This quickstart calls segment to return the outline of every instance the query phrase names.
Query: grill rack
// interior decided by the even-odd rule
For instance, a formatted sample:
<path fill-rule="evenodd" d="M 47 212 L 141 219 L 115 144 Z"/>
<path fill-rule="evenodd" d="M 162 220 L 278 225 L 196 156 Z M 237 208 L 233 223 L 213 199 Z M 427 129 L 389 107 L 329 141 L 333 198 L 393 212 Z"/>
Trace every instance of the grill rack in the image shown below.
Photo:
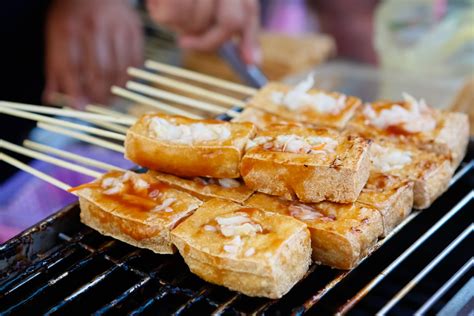
<path fill-rule="evenodd" d="M 455 175 L 447 192 L 427 210 L 413 213 L 387 237 L 379 241 L 377 247 L 382 249 L 374 253 L 353 270 L 343 271 L 313 264 L 303 279 L 289 293 L 279 300 L 252 298 L 206 282 L 191 274 L 179 255 L 167 256 L 154 254 L 148 250 L 138 249 L 98 233 L 79 223 L 79 206 L 74 204 L 53 215 L 0 247 L 0 315 L 42 313 L 49 315 L 79 313 L 140 315 L 161 313 L 177 315 L 198 314 L 275 314 L 332 313 L 369 314 L 386 309 L 395 315 L 420 311 L 431 313 L 440 311 L 456 293 L 453 289 L 467 284 L 466 277 L 472 262 L 468 246 L 472 228 L 469 210 L 474 209 L 474 160 L 469 160 Z M 403 290 L 408 283 L 411 288 Z"/>

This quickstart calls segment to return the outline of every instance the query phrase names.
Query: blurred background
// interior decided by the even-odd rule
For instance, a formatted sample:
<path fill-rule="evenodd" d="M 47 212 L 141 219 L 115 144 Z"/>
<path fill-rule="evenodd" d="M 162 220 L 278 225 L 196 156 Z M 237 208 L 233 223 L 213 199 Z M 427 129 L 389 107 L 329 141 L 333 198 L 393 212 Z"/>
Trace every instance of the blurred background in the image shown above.
<path fill-rule="evenodd" d="M 260 67 L 269 79 L 294 83 L 313 72 L 317 87 L 357 96 L 368 102 L 379 99 L 399 99 L 402 92 L 407 92 L 418 98 L 424 98 L 432 107 L 470 112 L 472 126 L 474 102 L 474 0 L 344 0 L 257 0 L 260 29 L 257 36 L 261 48 Z M 157 18 L 150 14 L 144 1 L 103 1 L 96 20 L 74 0 L 38 1 L 19 0 L 0 10 L 0 36 L 5 44 L 1 54 L 0 99 L 37 104 L 43 102 L 57 105 L 77 107 L 78 99 L 54 88 L 63 85 L 70 88 L 74 83 L 48 80 L 47 70 L 57 63 L 73 43 L 67 41 L 50 43 L 51 36 L 61 36 L 63 24 L 66 35 L 76 16 L 82 13 L 90 24 L 92 32 L 85 40 L 74 44 L 91 43 L 96 39 L 99 47 L 109 37 L 120 33 L 113 28 L 126 28 L 127 35 L 116 55 L 138 46 L 134 54 L 138 59 L 131 58 L 122 66 L 139 65 L 149 59 L 175 65 L 240 83 L 240 78 L 216 51 L 187 48 L 176 34 L 173 23 L 157 23 Z M 0 205 L 0 243 L 8 239 L 73 201 L 74 197 L 22 172 L 16 172 L 1 164 Z M 86 156 L 109 162 L 125 168 L 132 166 L 117 153 L 79 143 L 67 138 L 34 129 L 34 124 L 0 115 L 1 138 L 8 138 L 18 143 L 30 134 L 31 139 Z M 110 97 L 107 92 L 105 96 L 79 101 L 101 103 L 121 112 L 137 115 L 154 109 L 147 106 Z M 71 185 L 76 185 L 92 180 L 88 177 L 35 161 L 33 166 Z M 95 91 L 102 83 L 108 92 L 111 84 L 92 74 L 92 95 L 97 96 L 101 91 Z M 78 53 L 75 60 L 86 63 L 88 58 Z M 98 60 L 99 66 L 107 63 L 107 57 Z M 109 30 L 101 37 L 96 34 L 105 28 Z M 72 11 L 71 16 L 61 17 L 68 10 Z M 64 3 L 75 2 L 72 9 Z M 56 55 L 48 54 L 50 48 L 56 51 Z M 66 62 L 66 67 L 73 68 L 74 64 Z M 123 4 L 119 11 L 117 3 Z M 186 11 L 181 14 L 186 20 Z M 119 82 L 127 80 L 125 75 Z"/>

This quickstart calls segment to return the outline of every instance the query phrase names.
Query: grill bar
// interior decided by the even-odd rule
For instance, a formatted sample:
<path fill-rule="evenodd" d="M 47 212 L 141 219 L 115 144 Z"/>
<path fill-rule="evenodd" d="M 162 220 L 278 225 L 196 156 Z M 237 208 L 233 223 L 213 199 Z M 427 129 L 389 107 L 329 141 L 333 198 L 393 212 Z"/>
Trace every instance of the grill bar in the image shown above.
<path fill-rule="evenodd" d="M 32 293 L 22 300 L 5 311 L 6 314 L 10 313 L 19 308 L 22 304 L 26 303 L 31 300 L 36 296 L 42 293 L 51 286 L 52 286 L 56 283 L 65 278 L 70 274 L 78 270 L 93 260 L 95 256 L 97 256 L 111 246 L 116 241 L 111 241 L 105 245 L 100 250 L 96 252 L 91 254 L 85 258 L 78 262 L 68 271 L 64 272 L 55 278 L 51 279 Z"/>
<path fill-rule="evenodd" d="M 382 315 L 387 313 L 394 306 L 407 294 L 408 294 L 413 287 L 421 280 L 441 261 L 458 245 L 468 236 L 472 229 L 472 225 L 468 227 L 436 257 L 401 290 L 377 313 Z"/>
<path fill-rule="evenodd" d="M 241 294 L 239 293 L 235 293 L 232 297 L 222 304 L 214 311 L 212 315 L 215 316 L 221 315 L 227 308 L 241 297 Z"/>
<path fill-rule="evenodd" d="M 105 271 L 94 278 L 94 279 L 82 286 L 67 297 L 58 304 L 50 309 L 45 315 L 50 315 L 56 312 L 62 308 L 69 303 L 78 298 L 83 294 L 99 284 L 103 280 L 122 267 L 127 261 L 136 256 L 141 252 L 138 250 L 133 252 L 128 255 L 121 261 L 117 263 L 110 268 Z"/>
<path fill-rule="evenodd" d="M 474 264 L 474 259 L 471 259 L 467 262 L 436 292 L 416 311 L 414 315 L 425 315 L 428 310 L 452 287 Z"/>
<path fill-rule="evenodd" d="M 461 209 L 465 205 L 474 198 L 474 191 L 471 190 L 469 194 L 468 194 L 459 202 L 446 214 L 438 221 L 425 233 L 414 243 L 406 250 L 394 261 L 388 266 L 363 288 L 353 297 L 345 304 L 337 312 L 344 314 L 348 312 L 353 306 L 365 296 L 389 274 L 402 262 L 407 258 L 421 245 L 434 233 L 441 227 Z"/>

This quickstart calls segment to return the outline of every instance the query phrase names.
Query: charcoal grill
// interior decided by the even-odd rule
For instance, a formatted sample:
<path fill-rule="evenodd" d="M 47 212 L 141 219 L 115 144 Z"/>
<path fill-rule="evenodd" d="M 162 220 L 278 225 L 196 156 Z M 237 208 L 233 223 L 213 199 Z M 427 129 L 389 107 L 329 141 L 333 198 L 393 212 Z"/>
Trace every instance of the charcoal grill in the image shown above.
<path fill-rule="evenodd" d="M 422 314 L 443 313 L 453 315 L 452 312 L 467 313 L 473 308 L 473 302 L 465 299 L 472 297 L 473 287 L 470 278 L 472 266 L 472 211 L 474 207 L 474 177 L 473 142 L 471 141 L 469 154 L 451 182 L 448 190 L 428 210 L 413 213 L 392 233 L 377 244 L 378 250 L 351 271 L 344 271 L 313 265 L 303 279 L 283 299 L 275 300 L 249 297 L 206 282 L 191 274 L 179 255 L 158 255 L 101 235 L 79 222 L 79 205 L 70 205 L 40 223 L 0 246 L 0 315 L 34 314 L 57 315 L 82 314 L 122 314 L 131 315 L 154 314 L 192 315 L 215 314 L 268 314 L 287 315 L 344 313 L 358 315 L 373 314 L 377 312 L 403 315 L 417 313 Z"/>

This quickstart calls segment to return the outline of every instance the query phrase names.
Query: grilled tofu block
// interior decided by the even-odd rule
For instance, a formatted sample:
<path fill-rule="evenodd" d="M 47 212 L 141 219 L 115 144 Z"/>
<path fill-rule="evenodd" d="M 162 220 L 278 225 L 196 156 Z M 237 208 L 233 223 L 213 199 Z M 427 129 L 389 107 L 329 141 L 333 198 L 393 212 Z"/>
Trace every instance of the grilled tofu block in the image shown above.
<path fill-rule="evenodd" d="M 249 122 L 255 125 L 259 129 L 263 130 L 274 124 L 283 124 L 304 125 L 303 123 L 293 122 L 287 121 L 281 117 L 277 115 L 267 112 L 258 108 L 247 107 L 241 112 L 242 113 L 231 121 L 234 122 Z"/>
<path fill-rule="evenodd" d="M 434 201 L 438 197 L 447 189 L 454 170 L 451 165 L 451 161 L 450 157 L 427 151 L 421 150 L 409 143 L 404 144 L 396 143 L 386 139 L 379 138 L 375 140 L 371 147 L 370 154 L 372 162 L 372 171 L 380 172 L 398 177 L 402 179 L 410 180 L 414 182 L 414 207 L 418 209 L 424 209 L 430 206 Z"/>
<path fill-rule="evenodd" d="M 382 215 L 375 209 L 359 203 L 337 204 L 339 203 L 324 202 L 313 204 L 305 204 L 298 202 L 290 201 L 260 193 L 255 193 L 246 203 L 247 207 L 252 207 L 289 216 L 305 223 L 311 233 L 312 255 L 313 260 L 321 264 L 341 269 L 350 269 L 356 266 L 371 250 L 383 232 Z"/>
<path fill-rule="evenodd" d="M 189 177 L 200 176 L 218 178 L 240 178 L 239 165 L 247 140 L 254 135 L 256 128 L 250 123 L 232 123 L 215 120 L 196 120 L 178 116 L 172 116 L 161 114 L 148 114 L 143 116 L 128 130 L 125 144 L 126 158 L 144 167 L 154 170 L 176 175 Z"/>
<path fill-rule="evenodd" d="M 248 106 L 260 109 L 283 118 L 289 121 L 294 121 L 321 127 L 327 127 L 337 129 L 343 129 L 354 114 L 356 110 L 361 104 L 361 100 L 355 97 L 333 92 L 328 93 L 317 89 L 312 89 L 313 83 L 312 77 L 308 77 L 306 80 L 293 87 L 281 83 L 273 82 L 269 83 L 265 86 L 249 101 Z"/>
<path fill-rule="evenodd" d="M 202 204 L 200 200 L 183 191 L 177 190 L 162 182 L 146 174 L 137 174 L 129 171 L 127 172 L 113 171 L 90 183 L 72 189 L 79 197 L 81 211 L 80 216 L 82 222 L 101 233 L 112 237 L 134 246 L 148 249 L 161 254 L 174 254 L 175 249 L 170 240 L 170 231 L 182 220 L 188 216 Z"/>
<path fill-rule="evenodd" d="M 219 198 L 241 203 L 248 199 L 254 191 L 251 189 L 245 186 L 241 179 L 221 179 L 197 177 L 191 178 L 182 178 L 168 174 L 162 173 L 155 171 L 150 171 L 147 173 L 159 180 L 172 186 L 178 189 L 183 190 L 204 201 L 214 198 Z"/>
<path fill-rule="evenodd" d="M 319 202 L 325 200 L 337 202 L 354 202 L 368 179 L 370 166 L 369 153 L 370 141 L 358 136 L 346 135 L 341 135 L 337 132 L 326 129 L 313 129 L 287 125 L 275 125 L 267 130 L 259 132 L 256 138 L 252 139 L 247 145 L 247 150 L 241 162 L 241 174 L 247 186 L 260 192 L 272 195 L 280 196 L 288 200 L 300 200 L 304 202 Z"/>
<path fill-rule="evenodd" d="M 398 224 L 410 214 L 413 206 L 414 194 L 414 182 L 408 179 L 373 171 L 371 172 L 368 180 L 357 200 L 358 203 L 367 205 L 376 209 L 381 213 L 383 225 L 383 237 L 387 236 Z"/>
<path fill-rule="evenodd" d="M 404 101 L 397 102 L 381 101 L 366 105 L 358 111 L 354 118 L 348 123 L 348 130 L 355 131 L 366 137 L 383 137 L 399 143 L 411 143 L 421 149 L 428 150 L 443 155 L 451 155 L 453 168 L 458 167 L 466 152 L 469 139 L 469 122 L 468 117 L 465 113 L 447 112 L 441 111 L 428 107 L 423 100 L 418 101 L 404 93 Z"/>
<path fill-rule="evenodd" d="M 220 199 L 212 199 L 203 204 L 195 213 L 176 227 L 172 232 L 172 240 L 192 272 L 209 282 L 224 286 L 249 296 L 258 296 L 272 298 L 280 298 L 286 293 L 304 276 L 311 262 L 311 249 L 309 232 L 305 224 L 290 217 L 264 211 L 254 208 L 250 208 L 228 201 Z"/>

